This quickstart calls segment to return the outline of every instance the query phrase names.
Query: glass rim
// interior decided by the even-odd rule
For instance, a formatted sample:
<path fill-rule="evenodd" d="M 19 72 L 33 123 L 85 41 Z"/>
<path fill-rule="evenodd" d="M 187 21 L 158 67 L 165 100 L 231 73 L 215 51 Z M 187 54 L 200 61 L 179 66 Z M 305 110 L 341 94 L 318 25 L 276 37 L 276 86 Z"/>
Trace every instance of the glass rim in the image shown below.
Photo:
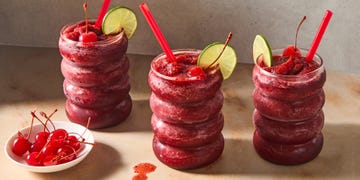
<path fill-rule="evenodd" d="M 85 22 L 85 20 L 81 20 L 76 22 L 70 23 L 65 24 L 61 29 L 59 35 L 60 33 L 60 38 L 67 42 L 77 44 L 75 43 L 86 45 L 98 45 L 98 46 L 111 44 L 111 43 L 116 41 L 118 40 L 126 37 L 124 31 L 121 31 L 120 33 L 113 35 L 111 35 L 111 38 L 107 38 L 103 40 L 99 41 L 91 42 L 85 42 L 75 41 L 70 39 L 66 37 L 64 33 L 63 33 L 66 29 L 67 28 L 80 23 Z M 89 23 L 93 23 L 97 20 L 93 19 L 89 19 L 88 21 Z"/>
<path fill-rule="evenodd" d="M 307 76 L 307 75 L 315 73 L 321 70 L 322 69 L 324 69 L 323 59 L 322 58 L 319 54 L 315 53 L 313 60 L 315 60 L 319 63 L 319 67 L 316 69 L 311 71 L 304 74 L 287 75 L 281 74 L 272 73 L 265 70 L 261 67 L 259 66 L 257 62 L 259 57 L 257 57 L 255 66 L 264 74 L 268 76 L 278 77 L 291 78 Z M 275 55 L 280 53 L 285 49 L 283 48 L 277 48 L 279 49 L 275 49 L 271 50 L 273 54 L 272 54 L 273 56 L 275 51 L 276 52 Z M 306 52 L 306 53 L 310 50 L 303 48 L 298 48 L 302 52 Z"/>
<path fill-rule="evenodd" d="M 189 77 L 183 78 L 181 79 L 176 76 L 170 76 L 162 74 L 156 70 L 153 66 L 154 66 L 153 62 L 156 60 L 161 59 L 167 55 L 163 52 L 155 56 L 151 62 L 150 68 L 153 73 L 160 78 L 172 81 L 184 82 L 189 81 L 198 81 L 200 80 L 196 77 Z M 173 52 L 175 56 L 182 53 L 186 53 L 190 52 L 194 54 L 199 55 L 200 54 L 202 50 L 191 48 L 185 49 L 187 48 L 182 48 L 184 49 L 173 49 L 172 52 Z M 206 73 L 207 75 L 212 74 L 216 74 L 214 73 L 220 70 L 219 66 L 218 66 L 207 73 Z"/>

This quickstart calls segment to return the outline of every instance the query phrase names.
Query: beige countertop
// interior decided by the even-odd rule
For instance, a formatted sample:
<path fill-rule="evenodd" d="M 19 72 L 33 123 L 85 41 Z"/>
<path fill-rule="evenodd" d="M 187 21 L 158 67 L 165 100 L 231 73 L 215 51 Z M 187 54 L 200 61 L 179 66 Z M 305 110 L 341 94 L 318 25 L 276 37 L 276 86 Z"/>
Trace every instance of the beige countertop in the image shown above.
<path fill-rule="evenodd" d="M 132 88 L 130 93 L 133 100 L 133 111 L 126 121 L 114 127 L 93 131 L 97 144 L 86 159 L 75 167 L 60 172 L 47 174 L 32 173 L 14 164 L 5 157 L 3 148 L 0 149 L 0 174 L 4 179 L 131 179 L 135 174 L 132 167 L 139 163 L 148 162 L 158 166 L 154 173 L 148 174 L 149 180 L 157 179 L 259 179 L 360 179 L 360 173 L 360 111 L 360 74 L 350 74 L 327 71 L 327 80 L 324 87 L 326 96 L 326 101 L 323 109 L 325 113 L 324 140 L 323 150 L 315 160 L 299 166 L 283 166 L 275 165 L 263 160 L 256 154 L 252 144 L 252 134 L 254 130 L 251 117 L 253 109 L 252 100 L 253 85 L 251 79 L 252 65 L 239 63 L 231 78 L 223 83 L 222 88 L 225 98 L 224 106 L 222 110 L 225 117 L 225 125 L 223 132 L 225 139 L 225 149 L 219 160 L 208 166 L 200 169 L 185 171 L 180 171 L 172 169 L 159 162 L 153 153 L 151 144 L 153 135 L 150 125 L 151 112 L 148 101 L 150 93 L 147 83 L 147 75 L 152 56 L 129 55 L 131 64 L 130 73 Z M 54 121 L 63 121 L 67 120 L 64 110 L 65 99 L 62 90 L 62 82 L 63 78 L 60 71 L 60 56 L 57 49 L 45 48 L 32 48 L 0 46 L 0 122 L 0 143 L 3 147 L 6 139 L 17 130 L 29 124 L 31 117 L 29 112 L 35 108 L 49 113 L 57 107 L 58 111 L 53 118 Z"/>

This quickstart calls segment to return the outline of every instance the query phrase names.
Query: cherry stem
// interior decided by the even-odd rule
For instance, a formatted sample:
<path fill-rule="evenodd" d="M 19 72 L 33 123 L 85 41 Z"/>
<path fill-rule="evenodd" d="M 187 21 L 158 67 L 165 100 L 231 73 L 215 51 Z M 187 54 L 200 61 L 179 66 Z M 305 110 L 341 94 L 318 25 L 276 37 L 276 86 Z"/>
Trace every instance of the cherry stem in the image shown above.
<path fill-rule="evenodd" d="M 86 128 L 87 130 L 90 124 L 91 118 L 92 117 L 88 117 L 87 126 L 86 124 Z"/>
<path fill-rule="evenodd" d="M 73 142 L 77 142 L 85 144 L 95 145 L 97 143 L 92 143 L 84 141 L 86 140 L 84 137 L 77 133 L 73 132 L 69 132 L 69 134 L 74 134 L 78 135 L 81 139 L 81 140 L 78 139 L 77 141 L 71 140 L 68 141 Z"/>
<path fill-rule="evenodd" d="M 52 125 L 54 129 L 56 129 L 55 126 L 50 118 L 59 110 L 55 109 L 49 116 L 47 120 L 49 120 Z M 47 123 L 46 121 L 45 125 Z"/>
<path fill-rule="evenodd" d="M 55 157 L 51 159 L 52 165 L 55 161 L 57 165 L 58 161 L 62 158 L 58 155 L 55 156 Z"/>
<path fill-rule="evenodd" d="M 49 116 L 50 119 L 58 110 L 56 108 Z"/>
<path fill-rule="evenodd" d="M 73 155 L 76 155 L 80 150 L 81 149 L 75 150 L 72 146 L 66 145 L 64 145 L 72 149 L 73 151 L 73 152 L 67 155 L 65 153 L 65 156 L 61 156 L 63 155 L 61 154 L 58 155 L 59 159 L 56 160 L 59 160 L 64 159 Z"/>
<path fill-rule="evenodd" d="M 96 142 L 92 143 L 84 141 L 82 141 L 79 143 L 88 144 L 94 146 L 96 145 Z"/>
<path fill-rule="evenodd" d="M 223 53 L 228 44 L 232 37 L 232 32 L 229 32 L 228 36 L 227 37 L 226 41 L 222 50 L 215 60 L 208 66 L 205 68 L 205 70 L 209 68 L 215 64 L 221 56 Z"/>
<path fill-rule="evenodd" d="M 83 6 L 85 17 L 86 32 L 87 34 L 88 32 L 88 21 L 87 6 L 87 2 L 86 0 L 83 4 Z"/>
<path fill-rule="evenodd" d="M 88 119 L 87 123 L 86 128 L 82 134 L 81 137 L 81 138 L 85 139 L 83 137 L 86 132 L 87 131 L 90 124 L 91 118 L 92 117 L 88 117 Z"/>
<path fill-rule="evenodd" d="M 306 19 L 306 16 L 304 16 L 298 25 L 296 32 L 295 40 L 294 45 L 295 48 L 294 48 L 296 52 L 297 43 L 297 39 L 299 30 L 301 26 Z"/>
<path fill-rule="evenodd" d="M 19 137 L 23 137 L 25 136 L 21 133 L 23 132 L 18 131 L 18 135 Z"/>
<path fill-rule="evenodd" d="M 50 143 L 49 138 L 50 138 L 49 136 L 46 142 L 40 150 L 38 154 L 35 158 L 37 159 L 40 155 L 44 148 Z"/>
<path fill-rule="evenodd" d="M 34 120 L 34 116 L 32 116 L 31 123 L 30 127 L 29 132 L 26 139 L 28 140 L 29 139 L 32 132 L 33 124 Z M 35 109 L 34 112 L 36 111 Z"/>
<path fill-rule="evenodd" d="M 72 135 L 76 135 L 80 137 L 82 139 L 86 139 L 82 137 L 82 135 L 76 132 L 70 132 L 67 134 Z M 78 137 L 78 139 L 79 139 L 79 138 Z M 79 142 L 80 142 L 80 141 L 79 140 Z"/>
<path fill-rule="evenodd" d="M 45 127 L 48 132 L 50 132 L 50 131 L 42 121 L 36 116 L 35 112 L 31 112 L 31 115 L 36 119 Z"/>
<path fill-rule="evenodd" d="M 46 118 L 45 127 L 47 124 L 47 122 L 50 122 L 53 127 L 54 131 L 56 129 L 55 125 L 53 123 L 50 118 L 51 118 L 51 117 L 57 110 L 56 108 L 53 113 L 49 116 L 45 115 L 47 114 L 43 112 L 40 112 L 40 115 Z"/>

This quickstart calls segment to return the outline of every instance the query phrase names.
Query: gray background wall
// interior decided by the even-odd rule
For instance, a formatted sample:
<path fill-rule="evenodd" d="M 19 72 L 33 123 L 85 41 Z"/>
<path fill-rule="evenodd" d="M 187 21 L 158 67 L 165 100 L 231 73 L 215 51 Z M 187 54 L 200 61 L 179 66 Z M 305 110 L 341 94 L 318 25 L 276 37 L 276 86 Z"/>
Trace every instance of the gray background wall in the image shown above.
<path fill-rule="evenodd" d="M 167 0 L 126 0 L 113 0 L 110 6 L 124 5 L 134 9 L 138 17 L 139 25 L 136 33 L 129 45 L 129 53 L 157 55 L 161 50 L 138 7 L 139 2 L 147 2 L 170 45 L 173 49 L 178 48 L 197 48 L 202 49 L 208 44 L 215 41 L 224 41 L 229 31 L 232 31 L 234 35 L 231 44 L 237 51 L 239 62 L 252 63 L 252 43 L 255 35 L 260 33 L 265 35 L 273 48 L 280 48 L 293 43 L 296 26 L 303 16 L 308 16 L 299 34 L 298 46 L 305 48 L 309 47 L 326 9 L 331 9 L 334 14 L 327 31 L 317 52 L 325 59 L 326 68 L 332 70 L 360 73 L 360 53 L 359 48 L 360 14 L 359 10 L 360 0 L 299 0 L 295 1 L 285 0 Z M 83 19 L 82 0 L 0 0 L 0 44 L 5 45 L 47 47 L 57 47 L 60 28 L 65 24 Z M 88 0 L 89 17 L 96 18 L 103 0 Z"/>

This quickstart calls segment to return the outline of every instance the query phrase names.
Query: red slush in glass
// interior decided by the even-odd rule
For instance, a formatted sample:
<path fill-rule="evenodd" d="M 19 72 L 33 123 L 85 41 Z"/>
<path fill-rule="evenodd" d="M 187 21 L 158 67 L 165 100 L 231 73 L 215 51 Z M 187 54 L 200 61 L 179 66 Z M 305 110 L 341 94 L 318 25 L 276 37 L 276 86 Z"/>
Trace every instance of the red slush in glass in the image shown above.
<path fill-rule="evenodd" d="M 199 68 L 196 64 L 201 50 L 185 49 L 182 50 L 173 50 L 177 62 L 172 62 L 168 60 L 165 54 L 161 54 L 154 58 L 152 62 L 148 78 L 148 82 L 152 92 L 150 99 L 150 106 L 153 113 L 151 122 L 154 133 L 153 148 L 155 154 L 159 160 L 170 167 L 177 169 L 191 169 L 205 166 L 217 160 L 222 153 L 224 146 L 224 139 L 221 131 L 224 124 L 224 118 L 221 111 L 224 97 L 220 89 L 223 79 L 222 75 L 218 66 L 209 70 L 204 74 L 199 74 L 193 73 L 195 68 Z"/>
<path fill-rule="evenodd" d="M 130 83 L 128 74 L 129 66 L 129 61 L 126 53 L 128 45 L 128 40 L 124 32 L 113 35 L 104 35 L 101 30 L 94 25 L 94 22 L 89 22 L 88 31 L 96 33 L 97 41 L 93 42 L 83 42 L 79 41 L 79 36 L 86 32 L 86 28 L 85 21 L 73 24 L 65 25 L 60 32 L 59 49 L 62 56 L 61 69 L 62 73 L 65 78 L 63 85 L 64 93 L 67 98 L 65 111 L 70 121 L 86 126 L 89 116 L 91 118 L 90 129 L 109 127 L 117 124 L 126 119 L 131 112 L 132 104 L 131 98 L 129 94 L 130 88 Z"/>
<path fill-rule="evenodd" d="M 315 55 L 312 61 L 306 62 L 305 57 L 295 56 L 282 56 L 282 49 L 272 50 L 273 58 L 273 65 L 270 67 L 265 66 L 259 55 L 257 62 L 253 69 L 253 80 L 255 87 L 253 94 L 253 100 L 255 108 L 253 115 L 253 121 L 256 128 L 253 139 L 254 146 L 258 154 L 264 159 L 277 164 L 288 165 L 295 165 L 305 163 L 315 158 L 321 151 L 323 144 L 323 137 L 321 130 L 324 124 L 324 115 L 322 108 L 325 102 L 325 96 L 322 88 L 326 79 L 326 74 L 322 59 L 319 55 Z M 307 54 L 306 50 L 301 49 L 301 54 Z"/>

